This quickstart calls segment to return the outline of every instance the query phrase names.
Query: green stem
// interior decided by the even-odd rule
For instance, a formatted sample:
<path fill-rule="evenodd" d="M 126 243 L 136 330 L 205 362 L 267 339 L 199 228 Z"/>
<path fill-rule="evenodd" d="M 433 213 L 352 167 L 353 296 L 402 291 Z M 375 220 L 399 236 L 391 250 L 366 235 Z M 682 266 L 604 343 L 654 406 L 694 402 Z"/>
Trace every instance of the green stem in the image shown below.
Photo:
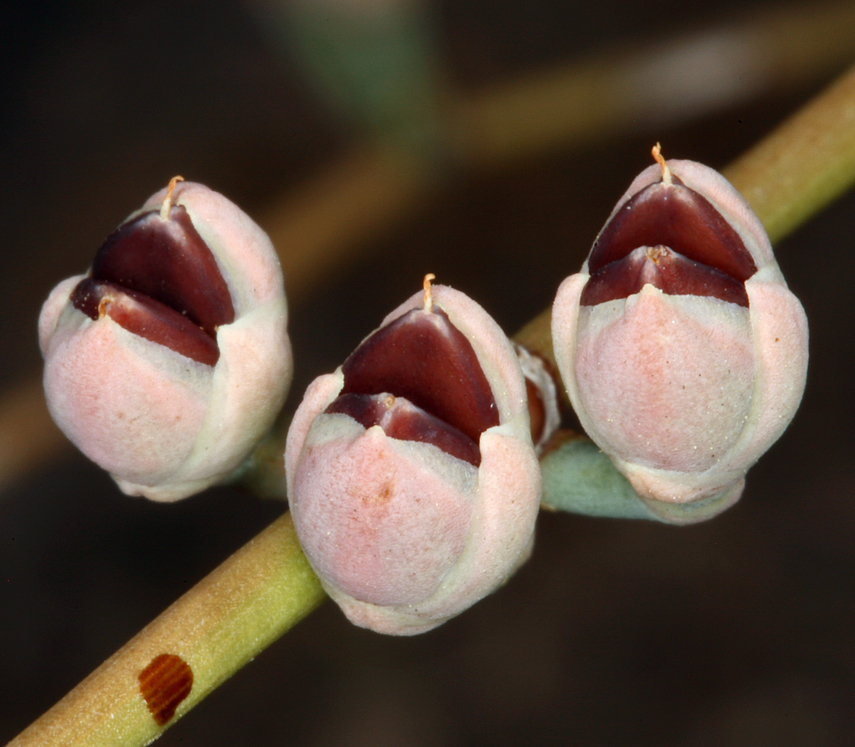
<path fill-rule="evenodd" d="M 147 744 L 321 603 L 326 596 L 299 547 L 290 514 L 283 515 L 178 600 L 39 719 L 10 743 L 9 747 L 108 747 L 127 747 Z M 162 726 L 156 722 L 141 693 L 139 674 L 159 654 L 175 654 L 190 666 L 193 678 L 189 695 L 179 704 L 174 717 Z"/>
<path fill-rule="evenodd" d="M 829 87 L 726 169 L 723 173 L 746 198 L 766 228 L 772 242 L 776 243 L 844 193 L 855 183 L 855 65 Z M 552 309 L 546 309 L 518 332 L 514 339 L 554 363 L 550 330 Z"/>
<path fill-rule="evenodd" d="M 172 723 L 318 605 L 325 595 L 298 546 L 289 514 L 284 515 L 193 588 L 10 744 L 16 747 L 61 745 L 68 747 L 146 744 L 163 732 L 150 713 L 140 691 L 139 674 L 159 653 L 179 655 L 193 670 L 193 686 L 187 698 L 180 703 Z M 726 173 L 753 205 L 775 241 L 808 219 L 855 182 L 855 68 L 732 166 Z M 552 451 L 543 460 L 547 492 L 563 481 L 588 480 L 600 497 L 588 511 L 600 515 L 641 517 L 643 513 L 621 485 L 622 477 L 611 471 L 591 443 L 579 438 Z M 519 332 L 516 339 L 547 358 L 552 358 L 548 309 Z M 578 490 L 579 506 L 560 506 L 566 510 L 584 510 L 583 502 L 592 503 L 594 492 Z M 262 465 L 280 461 L 260 458 L 257 464 Z M 603 504 L 613 497 L 614 508 Z"/>
<path fill-rule="evenodd" d="M 725 170 L 724 174 L 745 197 L 762 221 L 773 243 L 785 237 L 849 189 L 855 182 L 855 65 L 821 94 L 779 126 L 774 131 Z"/>
<path fill-rule="evenodd" d="M 825 91 L 726 169 L 724 173 L 748 200 L 766 228 L 773 242 L 780 240 L 847 190 L 855 181 L 855 71 L 853 67 Z M 630 518 L 650 518 L 675 524 L 692 523 L 710 518 L 718 512 L 715 503 L 670 508 L 664 515 L 656 515 L 642 503 L 605 456 L 588 446 L 564 444 L 541 459 L 545 482 L 544 505 L 549 508 L 591 515 Z M 262 495 L 280 495 L 283 487 L 281 458 L 287 427 L 280 427 L 259 447 L 248 470 L 242 474 L 241 482 Z M 551 339 L 551 309 L 547 309 L 515 334 L 516 341 L 550 361 L 553 370 L 557 370 Z"/>

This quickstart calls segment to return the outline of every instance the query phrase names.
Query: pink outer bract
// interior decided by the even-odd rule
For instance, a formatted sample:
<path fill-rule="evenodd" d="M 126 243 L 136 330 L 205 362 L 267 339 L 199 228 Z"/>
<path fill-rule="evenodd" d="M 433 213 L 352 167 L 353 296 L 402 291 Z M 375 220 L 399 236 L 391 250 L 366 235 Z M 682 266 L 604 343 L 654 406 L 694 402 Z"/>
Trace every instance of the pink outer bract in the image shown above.
<path fill-rule="evenodd" d="M 747 469 L 778 439 L 794 415 L 804 390 L 808 353 L 807 321 L 800 302 L 787 288 L 762 225 L 744 199 L 718 172 L 695 162 L 676 160 L 666 162 L 672 174 L 708 199 L 737 232 L 755 261 L 758 271 L 745 282 L 750 307 L 746 308 L 711 297 L 666 294 L 649 284 L 630 297 L 582 307 L 579 300 L 589 276 L 587 260 L 580 273 L 567 278 L 560 287 L 553 308 L 553 336 L 556 358 L 570 399 L 588 436 L 604 451 L 655 513 L 673 513 L 656 505 L 712 500 L 722 510 L 739 499 Z M 634 193 L 661 179 L 661 168 L 654 164 L 639 175 L 611 213 L 613 217 Z"/>
<path fill-rule="evenodd" d="M 477 468 L 440 450 L 432 444 L 389 438 L 378 425 L 367 429 L 347 415 L 324 413 L 341 391 L 344 381 L 342 369 L 315 379 L 295 414 L 288 436 L 285 457 L 289 498 L 298 538 L 327 591 L 353 623 L 382 633 L 410 635 L 430 630 L 467 608 L 498 587 L 529 557 L 541 494 L 540 469 L 531 440 L 524 379 L 511 344 L 494 321 L 468 297 L 448 287 L 433 286 L 433 302 L 470 341 L 494 394 L 501 422 L 480 434 L 481 465 Z M 383 326 L 424 303 L 419 292 L 384 319 Z"/>
<path fill-rule="evenodd" d="M 235 311 L 234 323 L 219 326 L 216 337 L 221 357 L 214 367 L 201 364 L 161 345 L 131 334 L 106 315 L 95 321 L 71 305 L 69 296 L 83 275 L 60 282 L 45 302 L 39 321 L 40 344 L 45 361 L 44 382 L 49 411 L 61 429 L 89 457 L 110 473 L 124 492 L 160 501 L 176 501 L 221 481 L 243 461 L 272 424 L 285 399 L 292 375 L 292 357 L 287 331 L 287 308 L 280 265 L 269 238 L 250 218 L 226 198 L 198 183 L 178 182 L 171 203 L 185 207 L 194 226 L 212 252 L 229 289 Z M 126 220 L 160 208 L 166 190 L 159 191 Z"/>

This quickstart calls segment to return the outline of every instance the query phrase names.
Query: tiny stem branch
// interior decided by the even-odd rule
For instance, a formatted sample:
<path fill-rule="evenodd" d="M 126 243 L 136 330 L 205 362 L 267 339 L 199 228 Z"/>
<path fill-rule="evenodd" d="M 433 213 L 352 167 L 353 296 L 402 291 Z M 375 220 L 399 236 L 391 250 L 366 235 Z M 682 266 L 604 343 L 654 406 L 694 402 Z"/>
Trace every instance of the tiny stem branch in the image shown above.
<path fill-rule="evenodd" d="M 854 66 L 828 88 L 725 170 L 724 174 L 746 198 L 760 218 L 773 242 L 780 240 L 855 184 L 855 70 Z M 710 501 L 661 507 L 654 516 L 606 457 L 586 439 L 572 439 L 545 454 L 541 462 L 544 480 L 544 507 L 589 515 L 628 518 L 649 518 L 675 524 L 688 524 L 709 519 L 727 507 L 727 502 L 718 498 Z M 515 337 L 516 341 L 547 359 L 556 367 L 551 337 L 551 309 L 547 309 L 521 329 Z"/>

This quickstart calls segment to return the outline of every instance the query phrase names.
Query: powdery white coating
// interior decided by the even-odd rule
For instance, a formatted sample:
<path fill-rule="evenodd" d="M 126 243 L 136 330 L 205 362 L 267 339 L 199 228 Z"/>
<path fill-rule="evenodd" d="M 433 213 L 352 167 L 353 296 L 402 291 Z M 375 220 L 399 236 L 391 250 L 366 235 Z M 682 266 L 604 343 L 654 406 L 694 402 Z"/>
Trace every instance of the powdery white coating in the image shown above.
<path fill-rule="evenodd" d="M 448 460 L 441 450 L 428 444 L 388 438 L 379 425 L 366 429 L 347 415 L 331 415 L 316 419 L 307 437 L 301 462 L 295 477 L 295 494 L 302 498 L 298 501 L 304 550 L 315 559 L 318 573 L 339 589 L 380 606 L 415 604 L 430 596 L 464 548 L 473 509 L 469 496 L 477 489 L 477 468 L 460 460 Z M 401 494 L 413 496 L 412 503 L 398 499 Z M 406 544 L 400 542 L 402 536 L 409 538 Z M 444 469 L 447 460 L 453 469 Z"/>
<path fill-rule="evenodd" d="M 480 435 L 481 466 L 477 468 L 429 444 L 389 439 L 378 425 L 366 429 L 347 415 L 323 413 L 341 391 L 344 381 L 341 368 L 312 382 L 292 421 L 287 440 L 285 458 L 289 498 L 298 538 L 325 588 L 353 623 L 382 633 L 412 635 L 432 629 L 498 588 L 529 556 L 541 494 L 540 472 L 530 435 L 525 382 L 510 341 L 484 310 L 464 295 L 444 286 L 433 286 L 433 302 L 471 342 L 497 402 L 501 422 Z M 424 303 L 419 292 L 385 318 L 382 327 Z"/>
<path fill-rule="evenodd" d="M 284 402 L 292 375 L 292 356 L 287 331 L 287 306 L 278 258 L 266 234 L 232 202 L 202 185 L 180 181 L 174 190 L 172 204 L 184 205 L 194 226 L 212 252 L 231 292 L 235 313 L 234 323 L 220 326 L 216 334 L 220 355 L 215 367 L 206 366 L 169 349 L 128 332 L 106 315 L 94 321 L 71 305 L 69 297 L 83 275 L 59 283 L 43 306 L 39 322 L 40 343 L 45 362 L 44 383 L 48 406 L 55 421 L 82 452 L 109 472 L 124 492 L 162 502 L 185 498 L 222 480 L 240 464 L 268 430 Z M 166 190 L 152 195 L 143 208 L 127 218 L 159 208 Z"/>
<path fill-rule="evenodd" d="M 608 456 L 655 512 L 658 502 L 683 503 L 714 500 L 718 512 L 739 499 L 747 469 L 779 438 L 797 410 L 806 379 L 808 330 L 804 310 L 785 284 L 762 225 L 741 195 L 717 172 L 693 161 L 667 161 L 672 173 L 709 200 L 739 234 L 759 268 L 745 283 L 750 306 L 746 308 L 709 297 L 665 294 L 649 284 L 628 298 L 582 307 L 579 300 L 589 277 L 587 260 L 581 272 L 566 279 L 560 287 L 553 307 L 552 324 L 556 359 L 569 396 L 587 434 Z M 639 190 L 661 178 L 661 168 L 657 164 L 640 173 L 612 213 L 612 217 Z"/>

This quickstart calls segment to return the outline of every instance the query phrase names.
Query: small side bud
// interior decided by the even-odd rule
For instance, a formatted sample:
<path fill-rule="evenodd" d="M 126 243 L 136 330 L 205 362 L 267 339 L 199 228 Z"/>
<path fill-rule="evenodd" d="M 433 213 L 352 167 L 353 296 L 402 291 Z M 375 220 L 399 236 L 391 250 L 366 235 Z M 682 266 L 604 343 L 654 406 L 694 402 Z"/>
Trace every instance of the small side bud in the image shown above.
<path fill-rule="evenodd" d="M 532 439 L 539 456 L 560 426 L 561 418 L 556 381 L 557 376 L 543 358 L 530 352 L 521 345 L 513 343 L 526 382 Z"/>
<path fill-rule="evenodd" d="M 319 377 L 311 384 L 293 419 L 287 440 L 285 458 L 289 499 L 298 539 L 327 591 L 353 623 L 384 633 L 407 635 L 424 632 L 459 613 L 501 585 L 529 556 L 541 491 L 539 466 L 531 440 L 525 381 L 511 343 L 484 310 L 461 293 L 442 286 L 431 286 L 429 274 L 421 291 L 389 315 L 335 373 Z"/>
<path fill-rule="evenodd" d="M 293 371 L 287 328 L 287 310 L 281 272 L 274 249 L 264 232 L 230 201 L 206 187 L 176 177 L 110 235 L 99 250 L 88 274 L 68 279 L 54 289 L 43 308 L 39 323 L 41 348 L 45 359 L 44 383 L 49 410 L 60 428 L 86 455 L 112 474 L 124 492 L 161 501 L 177 500 L 220 481 L 238 466 L 269 428 L 284 401 Z"/>
<path fill-rule="evenodd" d="M 799 302 L 787 288 L 762 225 L 745 201 L 720 173 L 693 161 L 663 160 L 658 145 L 652 152 L 657 163 L 641 173 L 622 197 L 599 234 L 580 273 L 564 280 L 553 306 L 553 336 L 556 358 L 570 399 L 586 431 L 655 512 L 658 504 L 715 500 L 722 510 L 740 498 L 746 471 L 783 432 L 798 407 L 804 387 L 807 363 L 807 320 Z"/>

